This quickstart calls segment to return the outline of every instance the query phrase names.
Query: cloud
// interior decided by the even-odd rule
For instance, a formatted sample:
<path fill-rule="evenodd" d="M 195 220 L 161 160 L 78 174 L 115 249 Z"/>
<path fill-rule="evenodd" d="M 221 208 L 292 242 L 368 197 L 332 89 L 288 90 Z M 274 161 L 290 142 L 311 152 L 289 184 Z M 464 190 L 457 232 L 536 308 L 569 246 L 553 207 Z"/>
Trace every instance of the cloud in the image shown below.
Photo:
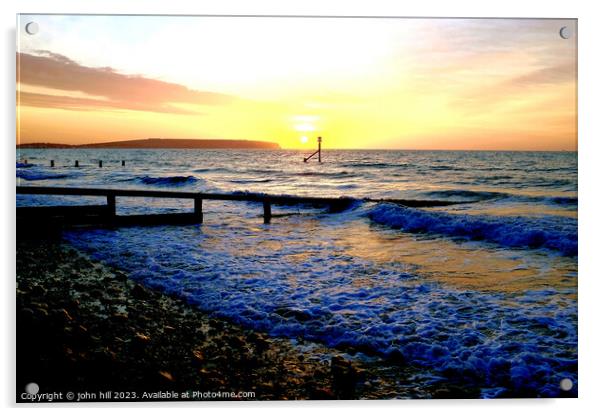
<path fill-rule="evenodd" d="M 18 96 L 20 105 L 25 105 L 33 107 L 50 108 L 84 111 L 97 110 L 121 110 L 126 109 L 130 110 L 156 112 L 191 115 L 203 114 L 195 111 L 190 111 L 165 104 L 159 105 L 146 105 L 142 103 L 127 103 L 127 106 L 122 102 L 58 95 L 31 93 L 33 92 L 20 92 Z"/>
<path fill-rule="evenodd" d="M 568 62 L 541 68 L 513 78 L 505 82 L 504 81 L 504 86 L 517 88 L 534 87 L 548 85 L 553 85 L 572 81 L 576 81 L 576 68 L 574 62 Z"/>
<path fill-rule="evenodd" d="M 120 109 L 182 114 L 200 113 L 177 108 L 177 104 L 200 105 L 223 105 L 237 100 L 235 96 L 213 92 L 193 90 L 181 85 L 144 77 L 140 75 L 128 75 L 120 73 L 111 67 L 99 68 L 83 66 L 65 56 L 48 51 L 38 50 L 35 54 L 17 53 L 18 73 L 19 84 L 69 92 L 76 92 L 98 97 L 104 97 L 104 99 L 73 97 L 68 92 L 64 95 L 40 94 L 21 92 L 20 97 L 20 105 L 69 109 Z"/>
<path fill-rule="evenodd" d="M 504 112 L 511 108 L 515 111 L 523 113 L 528 112 L 543 111 L 553 112 L 564 107 L 568 112 L 574 104 L 574 94 L 570 94 L 571 88 L 576 92 L 576 69 L 574 63 L 553 63 L 548 66 L 526 71 L 522 73 L 500 79 L 494 79 L 473 85 L 462 92 L 458 92 L 455 99 L 450 101 L 450 106 L 466 114 L 479 115 L 496 111 Z M 551 106 L 552 101 L 557 105 Z"/>

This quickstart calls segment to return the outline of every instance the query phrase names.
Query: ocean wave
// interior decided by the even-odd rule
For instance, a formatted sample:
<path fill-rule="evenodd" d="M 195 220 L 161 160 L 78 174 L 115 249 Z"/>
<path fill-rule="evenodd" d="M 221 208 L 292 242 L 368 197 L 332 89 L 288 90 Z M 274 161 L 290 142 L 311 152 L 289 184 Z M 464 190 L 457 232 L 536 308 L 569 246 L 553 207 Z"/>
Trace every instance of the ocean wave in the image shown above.
<path fill-rule="evenodd" d="M 429 171 L 465 171 L 468 169 L 462 167 L 446 165 L 435 165 L 431 166 L 428 166 L 425 168 Z"/>
<path fill-rule="evenodd" d="M 261 174 L 279 174 L 286 173 L 280 170 L 270 169 L 261 169 L 254 168 L 250 169 L 247 169 L 239 173 Z"/>
<path fill-rule="evenodd" d="M 577 173 L 577 169 L 576 166 L 563 166 L 562 167 L 558 167 L 536 168 L 530 168 L 529 171 L 532 172 L 546 172 L 544 173 L 553 172 L 562 172 Z"/>
<path fill-rule="evenodd" d="M 494 175 L 492 176 L 486 176 L 481 178 L 484 180 L 495 180 L 493 181 L 501 180 L 512 179 L 516 178 L 514 176 L 506 175 Z"/>
<path fill-rule="evenodd" d="M 447 201 L 466 202 L 475 202 L 493 200 L 508 200 L 509 202 L 530 203 L 541 203 L 553 205 L 570 206 L 576 206 L 578 203 L 578 197 L 556 196 L 548 196 L 526 195 L 508 193 L 504 192 L 486 191 L 474 191 L 462 189 L 450 189 L 452 190 L 430 191 L 421 194 L 430 198 L 440 198 Z"/>
<path fill-rule="evenodd" d="M 181 186 L 196 183 L 199 179 L 193 176 L 168 176 L 164 177 L 144 176 L 134 177 L 125 181 L 133 181 L 141 183 L 146 185 L 169 186 Z"/>
<path fill-rule="evenodd" d="M 229 182 L 239 184 L 244 184 L 263 183 L 267 183 L 273 181 L 270 179 L 232 179 L 234 180 L 229 180 Z"/>
<path fill-rule="evenodd" d="M 462 200 L 467 200 L 467 202 L 488 200 L 496 198 L 505 197 L 509 196 L 509 194 L 500 192 L 486 191 L 475 191 L 460 189 L 452 189 L 450 190 L 445 190 L 433 191 L 425 192 L 424 195 L 429 197 L 450 199 L 448 198 L 458 198 Z"/>
<path fill-rule="evenodd" d="M 560 205 L 569 205 L 574 206 L 578 205 L 578 198 L 576 197 L 549 197 L 545 199 L 552 203 Z"/>
<path fill-rule="evenodd" d="M 570 186 L 572 187 L 576 184 L 576 180 L 569 179 L 563 178 L 551 178 L 539 177 L 537 178 L 530 178 L 524 181 L 530 185 L 530 186 L 539 187 L 554 188 L 558 188 Z"/>
<path fill-rule="evenodd" d="M 192 172 L 197 173 L 214 173 L 212 172 L 219 173 L 237 173 L 237 171 L 225 168 L 200 168 L 192 170 Z"/>
<path fill-rule="evenodd" d="M 529 203 L 553 205 L 572 208 L 578 205 L 578 197 L 551 196 L 538 196 L 528 195 L 506 194 L 505 198 L 508 202 Z"/>
<path fill-rule="evenodd" d="M 191 171 L 197 173 L 215 173 L 240 174 L 279 174 L 283 172 L 279 170 L 269 169 L 259 169 L 255 168 L 241 169 L 233 169 L 221 167 L 215 167 L 211 168 L 198 168 Z"/>
<path fill-rule="evenodd" d="M 32 164 L 28 163 L 16 162 L 16 168 L 29 168 L 35 166 Z"/>
<path fill-rule="evenodd" d="M 345 177 L 356 176 L 355 174 L 348 171 L 329 172 L 317 171 L 308 171 L 304 172 L 294 173 L 295 176 L 310 176 L 331 177 L 335 178 L 340 177 Z"/>
<path fill-rule="evenodd" d="M 39 170 L 16 170 L 16 177 L 22 179 L 29 181 L 33 181 L 55 179 L 63 179 L 71 177 L 76 176 L 75 174 L 61 173 L 56 173 Z"/>
<path fill-rule="evenodd" d="M 505 175 L 494 175 L 490 176 L 483 176 L 475 178 L 474 181 L 475 184 L 482 184 L 487 185 L 491 184 L 496 185 L 519 185 L 524 184 L 525 180 L 524 178 L 520 178 L 515 176 Z"/>
<path fill-rule="evenodd" d="M 577 221 L 571 218 L 557 217 L 545 217 L 535 218 L 453 214 L 442 212 L 431 212 L 423 210 L 403 207 L 398 205 L 382 203 L 370 210 L 367 215 L 372 221 L 411 233 L 425 233 L 464 238 L 471 240 L 483 240 L 506 247 L 543 248 L 554 250 L 566 256 L 576 256 L 578 251 L 577 236 Z"/>
<path fill-rule="evenodd" d="M 390 163 L 368 162 L 364 163 L 361 162 L 357 163 L 350 163 L 339 165 L 346 168 L 375 168 L 379 169 L 386 168 L 401 168 L 410 167 L 411 165 L 405 163 L 395 164 Z"/>
<path fill-rule="evenodd" d="M 352 183 L 348 183 L 346 184 L 336 185 L 335 187 L 338 189 L 355 189 L 359 188 L 359 185 Z"/>

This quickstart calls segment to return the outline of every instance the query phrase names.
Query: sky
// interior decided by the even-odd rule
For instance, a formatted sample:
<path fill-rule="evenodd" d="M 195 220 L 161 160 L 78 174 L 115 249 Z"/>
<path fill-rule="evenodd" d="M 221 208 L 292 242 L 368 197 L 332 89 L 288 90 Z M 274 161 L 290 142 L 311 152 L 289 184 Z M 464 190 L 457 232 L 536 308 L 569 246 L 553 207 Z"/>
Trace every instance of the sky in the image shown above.
<path fill-rule="evenodd" d="M 17 31 L 17 143 L 46 142 L 75 144 L 154 137 L 263 140 L 276 142 L 284 148 L 315 149 L 317 136 L 322 136 L 324 148 L 379 149 L 520 150 L 577 150 L 577 41 L 575 20 L 493 19 L 244 18 L 235 17 L 19 15 Z M 38 23 L 39 31 L 32 36 L 24 30 L 28 22 Z M 564 40 L 558 32 L 565 25 L 574 35 Z"/>

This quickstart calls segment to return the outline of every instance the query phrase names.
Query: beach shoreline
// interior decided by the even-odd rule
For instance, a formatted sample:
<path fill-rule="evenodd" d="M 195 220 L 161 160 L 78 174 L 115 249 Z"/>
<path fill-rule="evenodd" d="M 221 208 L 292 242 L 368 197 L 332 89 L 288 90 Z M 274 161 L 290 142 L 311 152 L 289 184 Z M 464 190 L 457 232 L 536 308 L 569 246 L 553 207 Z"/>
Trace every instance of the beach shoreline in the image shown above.
<path fill-rule="evenodd" d="M 212 317 L 182 301 L 149 289 L 129 279 L 124 273 L 96 262 L 60 240 L 31 240 L 19 239 L 17 247 L 17 402 L 29 402 L 37 400 L 23 393 L 26 385 L 33 382 L 40 386 L 39 394 L 55 394 L 53 401 L 74 401 L 65 396 L 69 391 L 82 401 L 222 400 L 359 399 L 442 397 L 461 392 L 442 388 L 421 392 L 398 387 L 409 374 L 401 365 L 376 360 L 373 364 L 351 359 L 342 352 L 302 341 L 275 338 L 243 328 L 224 319 Z M 463 392 L 462 396 L 474 396 L 478 392 Z"/>

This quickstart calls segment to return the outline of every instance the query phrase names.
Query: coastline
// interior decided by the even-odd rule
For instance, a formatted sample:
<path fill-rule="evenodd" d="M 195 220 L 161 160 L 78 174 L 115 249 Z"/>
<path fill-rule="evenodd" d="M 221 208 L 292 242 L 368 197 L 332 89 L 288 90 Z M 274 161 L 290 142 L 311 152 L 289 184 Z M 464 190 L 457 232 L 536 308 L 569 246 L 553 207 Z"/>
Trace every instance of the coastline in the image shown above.
<path fill-rule="evenodd" d="M 179 300 L 146 288 L 129 279 L 125 274 L 94 261 L 65 243 L 54 240 L 18 240 L 17 249 L 17 402 L 31 402 L 20 395 L 27 383 L 36 382 L 40 387 L 40 393 L 65 392 L 93 393 L 96 397 L 82 396 L 82 401 L 221 400 L 370 399 L 422 397 L 475 397 L 479 394 L 441 386 L 427 391 L 416 391 L 415 387 L 403 386 L 415 371 L 396 363 L 355 360 L 339 351 L 303 341 L 277 338 L 245 329 L 226 320 L 213 317 Z M 108 391 L 114 392 L 112 397 L 98 397 Z M 201 391 L 205 396 L 191 396 Z M 117 391 L 126 396 L 115 397 Z M 190 397 L 181 397 L 187 391 Z"/>

